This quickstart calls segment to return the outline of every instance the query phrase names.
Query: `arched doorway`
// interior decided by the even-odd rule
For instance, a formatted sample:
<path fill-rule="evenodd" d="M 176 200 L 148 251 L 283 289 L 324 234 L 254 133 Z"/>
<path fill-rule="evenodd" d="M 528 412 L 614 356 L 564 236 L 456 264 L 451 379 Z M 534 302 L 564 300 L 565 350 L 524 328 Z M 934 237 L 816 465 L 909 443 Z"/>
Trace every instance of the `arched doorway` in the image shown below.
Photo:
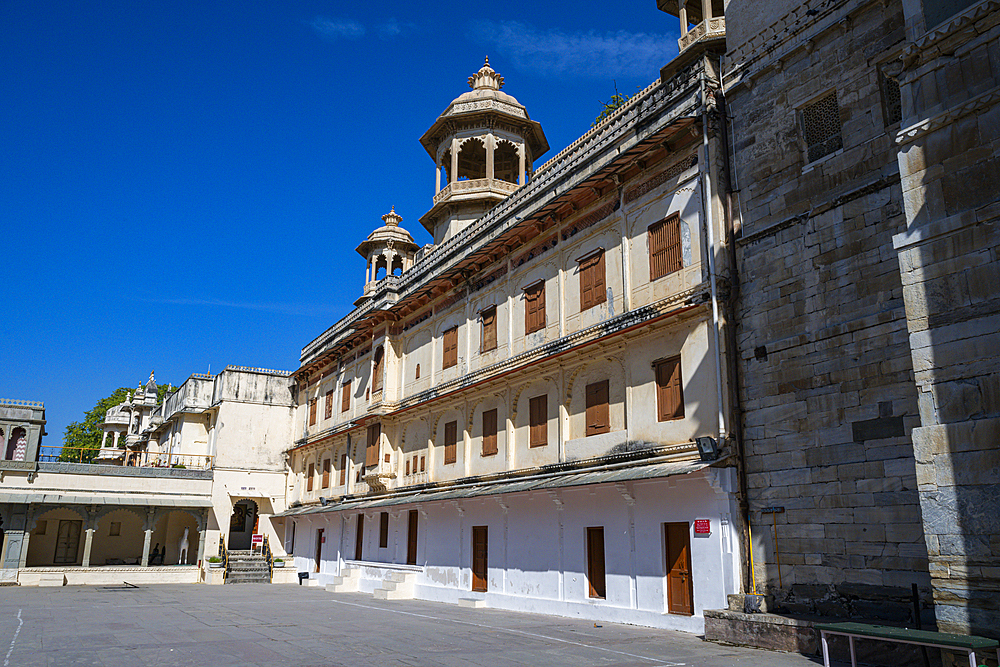
<path fill-rule="evenodd" d="M 246 498 L 235 503 L 231 517 L 228 544 L 229 550 L 251 550 L 251 539 L 256 527 L 258 518 L 258 505 L 253 501 Z"/>

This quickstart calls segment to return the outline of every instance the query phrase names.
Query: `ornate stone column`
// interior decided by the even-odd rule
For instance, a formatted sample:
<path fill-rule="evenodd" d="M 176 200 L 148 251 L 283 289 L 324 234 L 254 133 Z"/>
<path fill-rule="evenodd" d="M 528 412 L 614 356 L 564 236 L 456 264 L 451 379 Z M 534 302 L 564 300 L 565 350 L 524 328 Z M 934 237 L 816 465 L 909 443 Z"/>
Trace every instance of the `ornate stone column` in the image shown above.
<path fill-rule="evenodd" d="M 525 162 L 526 164 L 525 145 L 519 142 L 518 146 L 519 168 L 518 184 L 523 186 L 525 183 Z"/>
<path fill-rule="evenodd" d="M 457 172 L 458 168 L 458 157 L 460 146 L 459 140 L 453 137 L 451 147 L 451 166 L 449 184 L 458 181 L 458 176 Z"/>
<path fill-rule="evenodd" d="M 679 0 L 679 9 L 680 29 L 682 37 L 686 35 L 688 31 L 688 25 L 686 5 L 686 0 Z"/>
<path fill-rule="evenodd" d="M 494 179 L 495 169 L 494 158 L 496 142 L 495 136 L 491 133 L 485 137 L 486 151 L 486 178 L 490 180 Z"/>
<path fill-rule="evenodd" d="M 85 541 L 82 564 L 84 568 L 90 567 L 90 560 L 94 531 L 96 529 L 89 527 L 85 529 L 86 534 Z"/>

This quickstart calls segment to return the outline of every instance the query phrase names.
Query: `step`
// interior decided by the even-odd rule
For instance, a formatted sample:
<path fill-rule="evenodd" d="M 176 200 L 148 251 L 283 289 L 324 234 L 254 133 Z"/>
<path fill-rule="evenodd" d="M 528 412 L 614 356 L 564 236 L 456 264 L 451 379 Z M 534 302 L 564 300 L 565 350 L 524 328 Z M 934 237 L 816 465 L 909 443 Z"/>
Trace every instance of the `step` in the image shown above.
<path fill-rule="evenodd" d="M 372 592 L 376 599 L 392 600 L 390 599 L 413 599 L 413 593 L 415 573 L 413 572 L 389 571 L 378 587 Z"/>
<path fill-rule="evenodd" d="M 484 599 L 474 598 L 460 598 L 458 601 L 458 606 L 466 608 L 486 608 L 486 602 Z"/>

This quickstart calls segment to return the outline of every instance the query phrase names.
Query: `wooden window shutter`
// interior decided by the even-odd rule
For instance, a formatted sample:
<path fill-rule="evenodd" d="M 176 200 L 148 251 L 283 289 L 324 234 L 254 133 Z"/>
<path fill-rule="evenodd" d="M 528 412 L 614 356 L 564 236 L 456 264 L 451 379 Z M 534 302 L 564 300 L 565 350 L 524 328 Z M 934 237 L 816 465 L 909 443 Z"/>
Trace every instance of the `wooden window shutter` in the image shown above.
<path fill-rule="evenodd" d="M 389 512 L 380 512 L 379 548 L 388 548 L 389 523 Z"/>
<path fill-rule="evenodd" d="M 425 472 L 426 466 L 426 456 L 422 455 L 421 457 L 420 455 L 420 472 Z"/>
<path fill-rule="evenodd" d="M 529 334 L 545 328 L 545 286 L 544 281 L 541 281 L 525 291 L 524 295 L 525 301 L 525 335 Z"/>
<path fill-rule="evenodd" d="M 482 427 L 483 431 L 482 450 L 482 456 L 488 456 L 497 454 L 498 450 L 497 439 L 497 409 L 482 412 Z"/>
<path fill-rule="evenodd" d="M 587 385 L 586 390 L 586 435 L 589 436 L 610 432 L 609 413 L 609 380 L 599 382 Z"/>
<path fill-rule="evenodd" d="M 369 468 L 377 467 L 379 462 L 379 443 L 381 432 L 381 424 L 374 424 L 368 427 L 367 436 L 367 446 L 365 466 Z"/>
<path fill-rule="evenodd" d="M 604 541 L 604 527 L 587 527 L 587 550 L 589 597 L 596 598 L 606 598 L 605 566 Z"/>
<path fill-rule="evenodd" d="M 313 398 L 309 399 L 309 425 L 311 426 L 316 424 L 317 416 L 317 398 Z"/>
<path fill-rule="evenodd" d="M 545 446 L 547 443 L 547 395 L 542 395 L 530 399 L 529 406 L 529 447 Z"/>
<path fill-rule="evenodd" d="M 494 306 L 482 312 L 482 331 L 481 352 L 497 349 L 496 307 Z"/>
<path fill-rule="evenodd" d="M 458 327 L 452 327 L 444 332 L 443 339 L 443 368 L 446 369 L 457 365 Z"/>
<path fill-rule="evenodd" d="M 379 347 L 376 351 L 373 358 L 373 364 L 372 391 L 380 391 L 382 388 L 383 364 L 384 356 L 384 347 Z"/>
<path fill-rule="evenodd" d="M 351 389 L 351 380 L 346 380 L 343 385 L 342 394 L 341 411 L 344 412 L 348 411 L 350 409 Z"/>
<path fill-rule="evenodd" d="M 322 472 L 322 482 L 321 487 L 325 489 L 330 487 L 331 459 L 324 459 L 323 463 Z"/>
<path fill-rule="evenodd" d="M 409 458 L 407 458 L 405 462 L 405 475 L 408 476 L 410 475 L 411 465 Z"/>
<path fill-rule="evenodd" d="M 444 464 L 454 464 L 457 460 L 457 421 L 453 421 L 445 424 L 445 433 L 444 437 L 445 441 Z"/>
<path fill-rule="evenodd" d="M 308 466 L 307 477 L 307 492 L 313 491 L 315 471 L 315 464 L 311 462 Z"/>
<path fill-rule="evenodd" d="M 329 419 L 332 417 L 333 399 L 333 390 L 328 390 L 325 395 L 324 414 L 324 419 Z"/>
<path fill-rule="evenodd" d="M 580 282 L 581 290 L 580 305 L 581 311 L 586 310 L 606 301 L 605 286 L 605 273 L 604 254 L 603 250 L 582 261 L 580 265 Z"/>
<path fill-rule="evenodd" d="M 648 230 L 649 241 L 650 280 L 653 281 L 683 268 L 682 245 L 680 231 L 680 214 L 675 212 L 662 221 L 650 226 Z"/>
<path fill-rule="evenodd" d="M 348 463 L 348 457 L 346 453 L 341 455 L 340 485 L 342 486 L 346 484 L 347 469 Z"/>
<path fill-rule="evenodd" d="M 655 363 L 657 399 L 658 421 L 666 421 L 684 418 L 684 406 L 681 373 L 680 356 L 660 361 Z"/>

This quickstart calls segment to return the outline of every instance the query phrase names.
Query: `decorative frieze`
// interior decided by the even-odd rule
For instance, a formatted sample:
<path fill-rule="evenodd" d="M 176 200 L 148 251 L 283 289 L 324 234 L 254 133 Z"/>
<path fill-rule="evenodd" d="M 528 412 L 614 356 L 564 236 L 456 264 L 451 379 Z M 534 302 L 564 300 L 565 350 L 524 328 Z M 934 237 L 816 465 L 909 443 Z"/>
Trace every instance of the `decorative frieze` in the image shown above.
<path fill-rule="evenodd" d="M 558 237 L 554 235 L 526 252 L 511 260 L 511 267 L 516 269 L 526 262 L 535 258 L 556 247 L 558 241 Z"/>
<path fill-rule="evenodd" d="M 691 155 L 690 157 L 677 163 L 665 169 L 644 182 L 626 192 L 625 199 L 625 203 L 630 203 L 642 196 L 652 191 L 667 181 L 679 175 L 697 164 L 697 155 Z"/>
<path fill-rule="evenodd" d="M 454 294 L 435 306 L 434 313 L 438 314 L 446 310 L 466 296 L 466 290 L 462 289 L 455 292 Z"/>
<path fill-rule="evenodd" d="M 481 290 L 492 283 L 499 278 L 507 274 L 508 269 L 506 264 L 505 264 L 494 271 L 474 282 L 470 283 L 468 290 L 470 295 Z"/>
<path fill-rule="evenodd" d="M 579 219 L 571 226 L 563 230 L 561 234 L 562 240 L 565 241 L 580 232 L 603 220 L 609 216 L 619 208 L 619 202 L 616 200 L 600 207 L 589 214 Z"/>

